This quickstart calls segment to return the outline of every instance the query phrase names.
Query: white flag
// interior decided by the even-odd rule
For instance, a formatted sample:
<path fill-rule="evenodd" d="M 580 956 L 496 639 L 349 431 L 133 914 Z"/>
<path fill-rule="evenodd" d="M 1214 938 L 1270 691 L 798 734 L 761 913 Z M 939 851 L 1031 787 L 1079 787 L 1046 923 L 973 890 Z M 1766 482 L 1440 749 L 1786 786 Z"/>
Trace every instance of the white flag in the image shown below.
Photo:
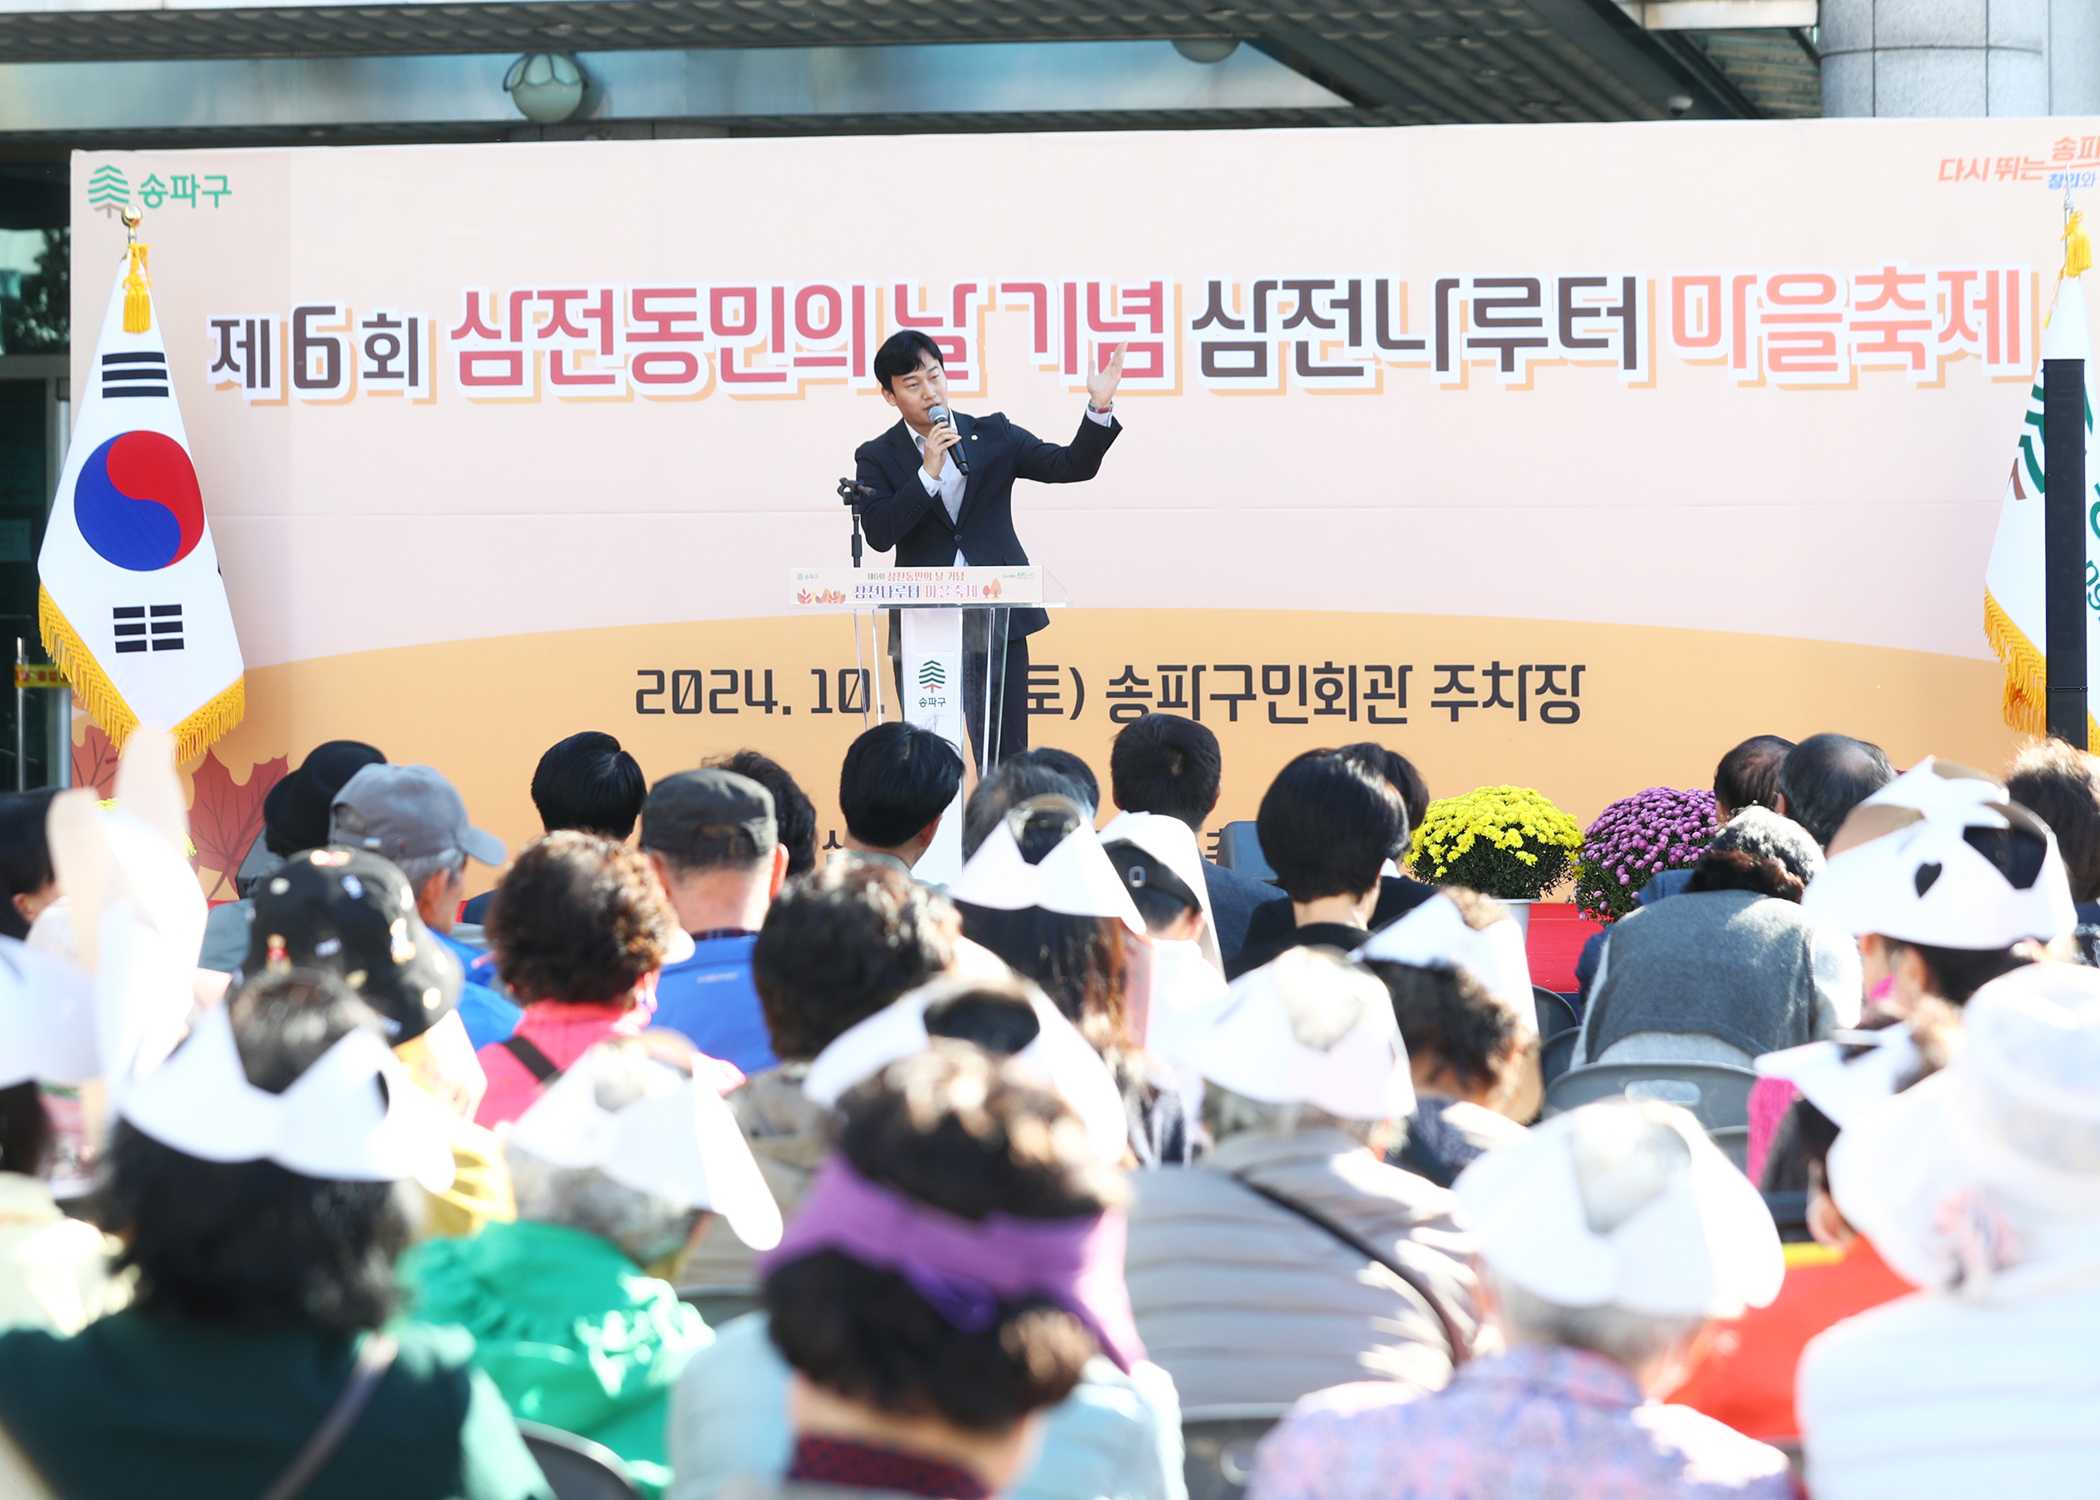
<path fill-rule="evenodd" d="M 240 721 L 244 711 L 244 667 L 170 375 L 167 353 L 145 273 L 144 245 L 128 251 L 104 319 L 39 558 L 41 628 L 46 649 L 62 669 L 76 699 L 118 746 L 142 720 L 173 734 L 180 760 L 197 755 Z"/>

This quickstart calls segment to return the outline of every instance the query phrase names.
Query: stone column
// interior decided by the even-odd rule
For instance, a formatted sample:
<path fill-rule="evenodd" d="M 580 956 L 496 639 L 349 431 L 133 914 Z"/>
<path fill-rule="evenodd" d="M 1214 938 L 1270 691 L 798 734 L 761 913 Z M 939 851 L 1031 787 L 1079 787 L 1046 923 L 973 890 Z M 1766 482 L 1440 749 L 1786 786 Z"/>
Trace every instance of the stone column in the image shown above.
<path fill-rule="evenodd" d="M 2100 5 L 2093 0 L 1822 0 L 1819 18 L 1825 116 L 2037 116 L 2100 112 Z"/>

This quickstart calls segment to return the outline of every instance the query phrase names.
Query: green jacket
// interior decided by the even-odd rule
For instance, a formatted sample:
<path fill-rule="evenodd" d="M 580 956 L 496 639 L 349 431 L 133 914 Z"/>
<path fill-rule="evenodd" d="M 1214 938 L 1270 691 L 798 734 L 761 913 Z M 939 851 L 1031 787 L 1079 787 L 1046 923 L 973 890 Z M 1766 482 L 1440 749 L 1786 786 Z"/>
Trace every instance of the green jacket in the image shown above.
<path fill-rule="evenodd" d="M 100 1319 L 69 1338 L 28 1330 L 0 1336 L 0 1425 L 64 1500 L 224 1500 L 261 1494 L 276 1480 L 319 1427 L 349 1379 L 358 1341 L 305 1328 L 249 1329 L 130 1309 Z M 308 1500 L 550 1500 L 551 1493 L 491 1382 L 471 1367 L 469 1341 L 456 1330 L 405 1325 L 396 1329 L 400 1352 L 339 1448 L 301 1497 Z"/>
<path fill-rule="evenodd" d="M 714 1337 L 696 1310 L 680 1302 L 670 1284 L 644 1274 L 614 1243 L 584 1231 L 541 1222 L 491 1223 L 475 1238 L 430 1241 L 413 1249 L 401 1266 L 418 1317 L 430 1323 L 462 1325 L 476 1337 L 475 1363 L 492 1378 L 515 1414 L 602 1443 L 626 1460 L 637 1487 L 653 1498 L 669 1480 L 665 1444 L 668 1398 L 689 1357 Z"/>

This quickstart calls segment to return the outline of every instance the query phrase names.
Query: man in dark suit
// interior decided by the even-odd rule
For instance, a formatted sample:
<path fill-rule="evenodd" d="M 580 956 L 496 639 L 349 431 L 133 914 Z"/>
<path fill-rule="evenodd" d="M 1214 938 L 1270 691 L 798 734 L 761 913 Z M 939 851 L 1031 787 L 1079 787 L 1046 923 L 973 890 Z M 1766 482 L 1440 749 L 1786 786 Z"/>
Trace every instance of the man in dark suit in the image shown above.
<path fill-rule="evenodd" d="M 1071 445 L 1045 443 L 998 412 L 981 418 L 958 414 L 937 423 L 931 413 L 948 410 L 945 371 L 939 346 L 918 330 L 904 330 L 885 341 L 873 364 L 885 401 L 901 415 L 895 427 L 856 450 L 857 482 L 872 493 L 862 501 L 862 520 L 868 543 L 877 551 L 895 550 L 896 567 L 997 566 L 1029 562 L 1012 523 L 1012 485 L 1017 478 L 1061 484 L 1089 480 L 1121 429 L 1111 409 L 1125 350 L 1119 345 L 1105 367 L 1088 375 L 1089 406 Z M 1007 611 L 968 610 L 964 622 L 964 705 L 980 770 L 1027 747 L 1028 637 L 1048 626 L 1047 612 L 1031 608 Z M 989 761 L 985 753 L 985 664 L 989 653 L 996 720 Z M 893 617 L 889 654 L 900 657 L 899 631 Z"/>
<path fill-rule="evenodd" d="M 1120 810 L 1173 816 L 1192 828 L 1200 839 L 1222 792 L 1222 761 L 1218 740 L 1208 727 L 1189 719 L 1153 712 L 1125 725 L 1113 742 L 1110 761 L 1111 797 Z M 1250 922 L 1258 910 L 1270 904 L 1281 905 L 1285 931 L 1291 926 L 1290 903 L 1278 887 L 1204 859 L 1203 867 L 1221 958 L 1230 966 L 1247 942 Z"/>

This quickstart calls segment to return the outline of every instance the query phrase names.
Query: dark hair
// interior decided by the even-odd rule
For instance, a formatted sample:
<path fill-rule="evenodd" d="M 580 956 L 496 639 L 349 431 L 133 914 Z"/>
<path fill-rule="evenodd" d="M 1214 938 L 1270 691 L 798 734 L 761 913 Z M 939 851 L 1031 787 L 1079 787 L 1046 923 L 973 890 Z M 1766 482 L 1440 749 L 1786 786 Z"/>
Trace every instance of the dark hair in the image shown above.
<path fill-rule="evenodd" d="M 1387 988 L 1409 1058 L 1428 1056 L 1437 1059 L 1462 1082 L 1480 1090 L 1497 1087 L 1523 1035 L 1515 1015 L 1468 972 L 1447 966 L 1419 966 L 1379 960 L 1365 964 Z"/>
<path fill-rule="evenodd" d="M 1283 890 L 1297 903 L 1338 895 L 1357 896 L 1378 886 L 1382 865 L 1402 844 L 1406 831 L 1406 811 L 1398 790 L 1382 775 L 1346 752 L 1313 749 L 1288 762 L 1263 796 L 1256 821 L 1261 847 Z"/>
<path fill-rule="evenodd" d="M 926 355 L 930 354 L 944 369 L 945 361 L 938 343 L 922 332 L 912 328 L 893 333 L 879 348 L 873 361 L 873 371 L 883 389 L 890 392 L 894 378 L 913 372 L 920 368 Z"/>
<path fill-rule="evenodd" d="M 1020 1051 L 1040 1035 L 1041 1023 L 1031 998 L 1036 987 L 1021 978 L 958 980 L 925 1008 L 924 1021 L 929 1037 L 970 1043 L 1003 1057 Z"/>
<path fill-rule="evenodd" d="M 1087 762 L 1075 753 L 1054 747 L 1035 747 L 1009 757 L 1006 763 L 1020 762 L 1044 767 L 1064 777 L 1083 795 L 1086 806 L 1097 811 L 1101 805 L 1099 782 Z"/>
<path fill-rule="evenodd" d="M 1400 796 L 1407 815 L 1407 833 L 1422 824 L 1431 798 L 1426 781 L 1416 767 L 1404 756 L 1374 742 L 1361 742 L 1342 747 L 1338 753 L 1355 758 L 1391 783 Z"/>
<path fill-rule="evenodd" d="M 528 843 L 497 888 L 487 915 L 486 933 L 502 979 L 523 1003 L 545 1000 L 627 1005 L 629 992 L 643 976 L 661 966 L 676 919 L 644 854 L 600 835 L 565 829 Z"/>
<path fill-rule="evenodd" d="M 731 770 L 763 785 L 774 797 L 776 840 L 790 851 L 786 875 L 792 877 L 806 874 L 816 868 L 816 812 L 813 803 L 786 768 L 757 750 L 745 749 L 725 757 L 718 757 L 703 762 L 704 767 Z"/>
<path fill-rule="evenodd" d="M 2035 961 L 2030 953 L 2013 948 L 1978 950 L 1949 948 L 1903 941 L 1882 935 L 1882 940 L 1890 950 L 1890 965 L 1904 949 L 1915 953 L 1926 966 L 1932 982 L 1929 987 L 1932 995 L 1957 1007 L 1964 1006 L 1982 985 Z"/>
<path fill-rule="evenodd" d="M 1067 798 L 1077 805 L 1085 794 L 1065 776 L 1037 763 L 1008 761 L 997 766 L 990 775 L 982 778 L 966 803 L 962 844 L 965 859 L 972 857 L 999 820 L 1018 804 L 1047 794 Z"/>
<path fill-rule="evenodd" d="M 15 907 L 12 898 L 40 891 L 55 878 L 45 829 L 49 807 L 62 788 L 51 787 L 0 796 L 0 880 L 5 882 L 4 900 L 0 900 L 0 935 L 26 940 L 30 925 Z"/>
<path fill-rule="evenodd" d="M 964 762 L 955 747 L 935 732 L 900 720 L 877 725 L 860 734 L 848 748 L 841 769 L 839 803 L 847 831 L 857 842 L 876 849 L 893 849 L 907 844 L 951 805 L 963 780 Z"/>
<path fill-rule="evenodd" d="M 2074 901 L 2083 903 L 2100 899 L 2100 759 L 2053 738 L 2030 747 L 2016 756 L 2006 783 L 2010 798 L 2036 814 L 2054 833 L 2067 870 Z"/>
<path fill-rule="evenodd" d="M 818 1386 L 864 1406 L 907 1416 L 929 1416 L 971 1431 L 1000 1433 L 1069 1395 L 1098 1345 L 1075 1315 L 1039 1296 L 998 1303 L 986 1327 L 967 1333 L 947 1320 L 903 1277 L 828 1249 L 774 1267 L 763 1284 L 771 1339 L 792 1367 Z M 1036 1221 L 1089 1217 L 1122 1203 L 1127 1192 L 1116 1172 L 1094 1159 L 1068 1105 L 977 1048 L 953 1043 L 900 1062 L 843 1097 L 839 1150 L 856 1171 L 873 1182 L 958 1217 L 980 1222 L 993 1212 Z"/>
<path fill-rule="evenodd" d="M 529 792 L 547 833 L 577 828 L 623 842 L 632 835 L 647 793 L 647 781 L 636 759 L 610 734 L 590 730 L 571 735 L 548 749 L 537 764 Z"/>
<path fill-rule="evenodd" d="M 0 1172 L 36 1177 L 41 1175 L 53 1145 L 54 1131 L 43 1103 L 41 1088 L 37 1080 L 31 1079 L 0 1089 Z"/>
<path fill-rule="evenodd" d="M 953 961 L 952 908 L 945 898 L 890 866 L 841 861 L 785 886 L 769 908 L 751 954 L 752 973 L 775 1054 L 786 1060 L 809 1061 L 845 1030 L 945 971 Z"/>
<path fill-rule="evenodd" d="M 1111 792 L 1116 806 L 1126 811 L 1151 813 L 1177 818 L 1199 833 L 1219 800 L 1222 770 L 1221 752 L 1216 735 L 1203 724 L 1173 715 L 1149 713 L 1123 727 L 1114 738 L 1110 755 Z"/>
<path fill-rule="evenodd" d="M 1036 982 L 1065 1016 L 1077 1023 L 1099 1050 L 1131 1047 L 1126 1008 L 1127 960 L 1122 922 L 1117 918 L 1069 915 L 1034 907 L 1011 910 L 988 908 L 957 900 L 965 936 L 992 951 L 1018 974 Z M 1085 821 L 1079 806 L 1060 792 L 1030 799 L 1009 813 L 1019 824 L 1016 840 L 1026 863 L 1037 864 Z"/>
<path fill-rule="evenodd" d="M 1753 805 L 1777 811 L 1780 769 L 1788 753 L 1795 748 L 1794 743 L 1775 735 L 1758 735 L 1744 741 L 1727 752 L 1717 766 L 1713 781 L 1713 790 L 1719 810 L 1731 814 Z"/>
<path fill-rule="evenodd" d="M 1742 891 L 1799 903 L 1805 888 L 1804 882 L 1776 857 L 1758 855 L 1747 849 L 1710 848 L 1695 862 L 1684 889 L 1686 894 L 1706 892 Z"/>
<path fill-rule="evenodd" d="M 1786 801 L 1785 815 L 1805 828 L 1818 845 L 1827 848 L 1848 814 L 1860 802 L 1892 781 L 1896 774 L 1880 747 L 1842 734 L 1824 733 L 1811 736 L 1787 752 L 1778 774 L 1777 791 Z"/>
<path fill-rule="evenodd" d="M 136 1306 L 146 1314 L 175 1313 L 209 1322 L 246 1327 L 304 1326 L 340 1334 L 380 1327 L 392 1314 L 398 1301 L 393 1265 L 410 1232 L 394 1183 L 315 1179 L 265 1160 L 229 1164 L 201 1160 L 151 1138 L 120 1118 L 109 1146 L 108 1222 L 128 1242 L 119 1265 L 138 1272 Z M 377 1029 L 377 1016 L 333 976 L 294 971 L 261 976 L 228 1003 L 245 1074 L 256 1087 L 280 1094 L 340 1038 L 361 1027 Z"/>

